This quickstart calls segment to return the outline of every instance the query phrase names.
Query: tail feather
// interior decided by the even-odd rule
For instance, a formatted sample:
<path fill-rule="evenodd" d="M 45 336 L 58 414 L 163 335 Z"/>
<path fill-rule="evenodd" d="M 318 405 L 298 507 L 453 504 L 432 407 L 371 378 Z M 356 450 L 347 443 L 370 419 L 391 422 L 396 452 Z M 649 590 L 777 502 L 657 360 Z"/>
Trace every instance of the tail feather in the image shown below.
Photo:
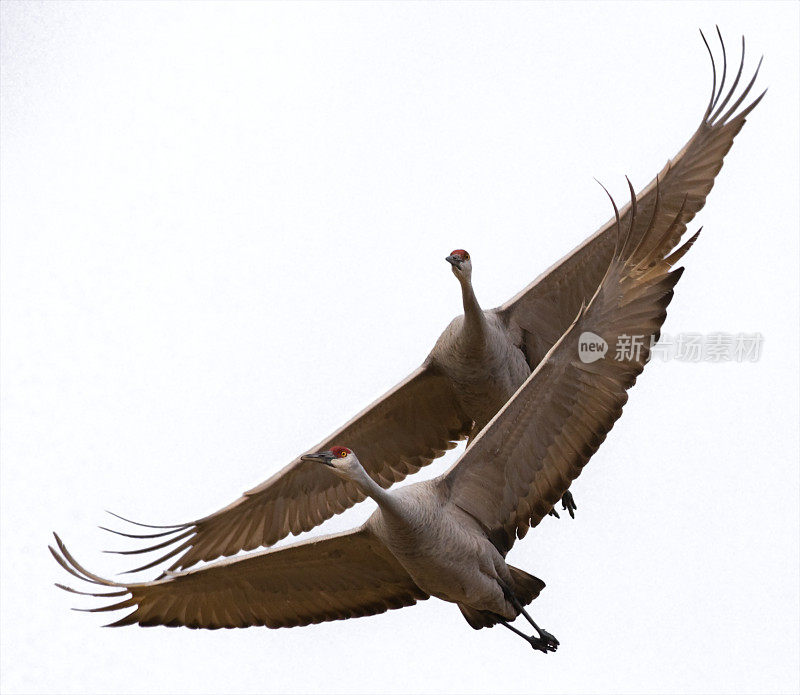
<path fill-rule="evenodd" d="M 537 597 L 545 586 L 544 581 L 518 568 L 508 565 L 512 576 L 514 594 L 523 606 L 528 605 Z M 503 619 L 500 615 L 487 611 L 478 610 L 458 603 L 459 608 L 470 626 L 475 630 L 493 626 Z"/>

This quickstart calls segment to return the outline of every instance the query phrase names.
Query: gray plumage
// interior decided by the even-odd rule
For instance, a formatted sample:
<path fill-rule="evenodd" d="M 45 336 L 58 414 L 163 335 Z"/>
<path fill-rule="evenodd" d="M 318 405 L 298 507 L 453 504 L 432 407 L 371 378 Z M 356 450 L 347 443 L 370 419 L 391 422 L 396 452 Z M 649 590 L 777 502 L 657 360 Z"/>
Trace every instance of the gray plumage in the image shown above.
<path fill-rule="evenodd" d="M 458 605 L 469 624 L 477 629 L 499 623 L 525 638 L 533 648 L 546 652 L 556 650 L 559 641 L 535 623 L 524 608 L 545 587 L 542 581 L 506 563 L 505 557 L 516 539 L 538 523 L 578 475 L 621 413 L 629 389 L 649 358 L 648 341 L 641 352 L 625 360 L 605 359 L 587 364 L 578 359 L 580 334 L 591 330 L 612 345 L 621 334 L 657 338 L 681 270 L 670 270 L 695 241 L 697 234 L 668 258 L 669 234 L 657 234 L 655 213 L 640 238 L 635 238 L 635 197 L 631 188 L 633 210 L 626 234 L 619 225 L 617 248 L 596 291 L 545 358 L 445 475 L 390 492 L 372 479 L 352 450 L 339 446 L 303 457 L 303 461 L 355 486 L 361 495 L 373 498 L 379 507 L 364 525 L 352 531 L 181 572 L 170 572 L 155 581 L 129 584 L 110 581 L 88 572 L 75 560 L 57 536 L 53 556 L 70 574 L 111 590 L 91 594 L 122 600 L 94 610 L 134 609 L 112 625 L 140 624 L 212 628 L 256 626 L 281 627 L 366 615 L 406 606 L 432 595 Z M 522 613 L 538 633 L 531 637 L 509 624 Z"/>
<path fill-rule="evenodd" d="M 457 269 L 466 311 L 448 326 L 425 361 L 410 376 L 309 451 L 324 450 L 337 443 L 355 449 L 368 475 L 384 489 L 434 460 L 464 438 L 474 439 L 569 328 L 581 306 L 591 298 L 612 258 L 616 236 L 613 219 L 501 307 L 485 312 L 480 309 L 468 272 Z M 127 554 L 170 548 L 165 554 L 137 569 L 145 569 L 172 559 L 171 570 L 273 544 L 290 533 L 307 531 L 365 498 L 362 490 L 354 483 L 299 458 L 225 508 L 190 523 L 159 527 L 156 533 L 122 535 L 156 540 L 154 545 Z M 628 226 L 633 241 L 643 240 L 644 251 L 657 242 L 665 253 L 675 247 L 687 224 L 701 208 L 734 138 L 763 94 L 737 114 L 737 110 L 753 86 L 758 70 L 737 99 L 732 101 L 742 74 L 744 62 L 744 38 L 740 66 L 730 91 L 724 92 L 727 62 L 718 88 L 713 58 L 714 83 L 709 103 L 698 129 L 677 156 L 620 213 L 623 227 Z M 644 240 L 648 222 L 652 221 L 652 234 Z M 634 202 L 640 214 L 633 216 Z"/>

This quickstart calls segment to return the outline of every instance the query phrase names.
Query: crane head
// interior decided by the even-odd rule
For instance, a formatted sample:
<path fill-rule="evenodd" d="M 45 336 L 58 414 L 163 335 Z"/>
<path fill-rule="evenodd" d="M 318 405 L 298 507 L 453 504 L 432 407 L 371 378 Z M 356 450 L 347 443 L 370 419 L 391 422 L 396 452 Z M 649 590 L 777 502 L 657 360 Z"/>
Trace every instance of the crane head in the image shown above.
<path fill-rule="evenodd" d="M 457 249 L 452 251 L 450 255 L 446 257 L 446 261 L 452 265 L 454 274 L 459 278 L 463 277 L 468 278 L 471 274 L 472 267 L 469 253 L 463 249 Z"/>
<path fill-rule="evenodd" d="M 355 454 L 348 447 L 334 446 L 331 449 L 301 456 L 301 460 L 320 463 L 330 468 L 336 473 L 342 477 L 350 479 L 358 475 L 362 467 Z"/>

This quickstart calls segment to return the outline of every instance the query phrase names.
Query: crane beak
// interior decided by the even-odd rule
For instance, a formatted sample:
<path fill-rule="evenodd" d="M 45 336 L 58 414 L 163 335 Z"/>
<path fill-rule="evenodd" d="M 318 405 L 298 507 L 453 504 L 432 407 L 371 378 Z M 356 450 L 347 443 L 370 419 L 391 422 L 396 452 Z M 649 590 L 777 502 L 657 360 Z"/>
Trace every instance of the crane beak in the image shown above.
<path fill-rule="evenodd" d="M 331 462 L 335 457 L 331 451 L 328 450 L 312 454 L 308 454 L 301 456 L 301 461 L 311 461 L 323 464 L 333 468 Z"/>
<path fill-rule="evenodd" d="M 450 255 L 445 258 L 445 260 L 455 267 L 459 269 L 463 260 L 459 256 L 455 255 Z"/>

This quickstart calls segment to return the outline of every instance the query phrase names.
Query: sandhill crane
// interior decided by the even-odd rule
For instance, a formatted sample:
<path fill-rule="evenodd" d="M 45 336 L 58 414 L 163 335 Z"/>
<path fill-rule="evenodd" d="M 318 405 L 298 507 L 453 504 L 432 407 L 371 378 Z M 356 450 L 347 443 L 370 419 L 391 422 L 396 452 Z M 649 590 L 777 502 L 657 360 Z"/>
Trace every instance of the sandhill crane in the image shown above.
<path fill-rule="evenodd" d="M 475 629 L 502 624 L 542 652 L 556 651 L 559 640 L 536 624 L 524 608 L 545 587 L 543 581 L 506 563 L 505 557 L 515 541 L 540 522 L 581 471 L 622 412 L 630 388 L 648 360 L 649 346 L 621 361 L 611 357 L 585 364 L 579 356 L 580 335 L 590 330 L 612 345 L 620 335 L 657 337 L 682 269 L 670 270 L 696 240 L 696 234 L 670 256 L 681 215 L 663 230 L 655 223 L 659 216 L 653 213 L 638 239 L 633 188 L 627 235 L 618 232 L 617 249 L 596 292 L 539 365 L 448 472 L 438 478 L 389 491 L 370 476 L 351 449 L 340 446 L 302 456 L 303 462 L 347 482 L 377 503 L 377 509 L 364 525 L 351 531 L 168 574 L 152 582 L 126 584 L 106 580 L 82 568 L 56 535 L 57 549 L 49 547 L 56 560 L 74 576 L 112 590 L 88 593 L 121 600 L 93 611 L 135 608 L 113 626 L 134 624 L 212 628 L 263 625 L 276 628 L 379 613 L 433 596 L 457 604 L 468 623 Z M 510 623 L 521 613 L 537 633 L 529 636 Z"/>
<path fill-rule="evenodd" d="M 465 438 L 474 439 L 482 427 L 489 421 L 566 331 L 582 304 L 592 296 L 610 261 L 614 246 L 614 218 L 502 306 L 489 311 L 481 311 L 470 280 L 471 260 L 461 249 L 448 257 L 462 286 L 465 314 L 451 322 L 419 369 L 309 451 L 322 450 L 340 442 L 358 452 L 362 465 L 375 482 L 385 489 L 426 465 Z M 172 547 L 155 560 L 131 571 L 141 571 L 176 557 L 169 569 L 173 570 L 275 543 L 289 534 L 303 533 L 365 498 L 362 490 L 354 483 L 297 457 L 293 462 L 221 510 L 191 522 L 168 526 L 137 525 L 157 529 L 157 533 L 114 533 L 138 539 L 157 539 L 153 545 L 121 554 L 138 554 Z M 631 237 L 638 242 L 647 228 L 643 218 L 652 217 L 656 235 L 672 229 L 664 244 L 672 249 L 694 215 L 701 209 L 735 137 L 764 93 L 736 114 L 754 84 L 761 62 L 746 87 L 730 106 L 744 69 L 744 37 L 740 65 L 730 90 L 724 92 L 727 70 L 725 47 L 720 34 L 724 67 L 719 87 L 713 54 L 703 36 L 712 63 L 713 83 L 709 102 L 698 129 L 684 147 L 634 199 L 642 215 L 632 220 L 632 204 L 621 210 L 622 223 L 631 225 Z"/>

